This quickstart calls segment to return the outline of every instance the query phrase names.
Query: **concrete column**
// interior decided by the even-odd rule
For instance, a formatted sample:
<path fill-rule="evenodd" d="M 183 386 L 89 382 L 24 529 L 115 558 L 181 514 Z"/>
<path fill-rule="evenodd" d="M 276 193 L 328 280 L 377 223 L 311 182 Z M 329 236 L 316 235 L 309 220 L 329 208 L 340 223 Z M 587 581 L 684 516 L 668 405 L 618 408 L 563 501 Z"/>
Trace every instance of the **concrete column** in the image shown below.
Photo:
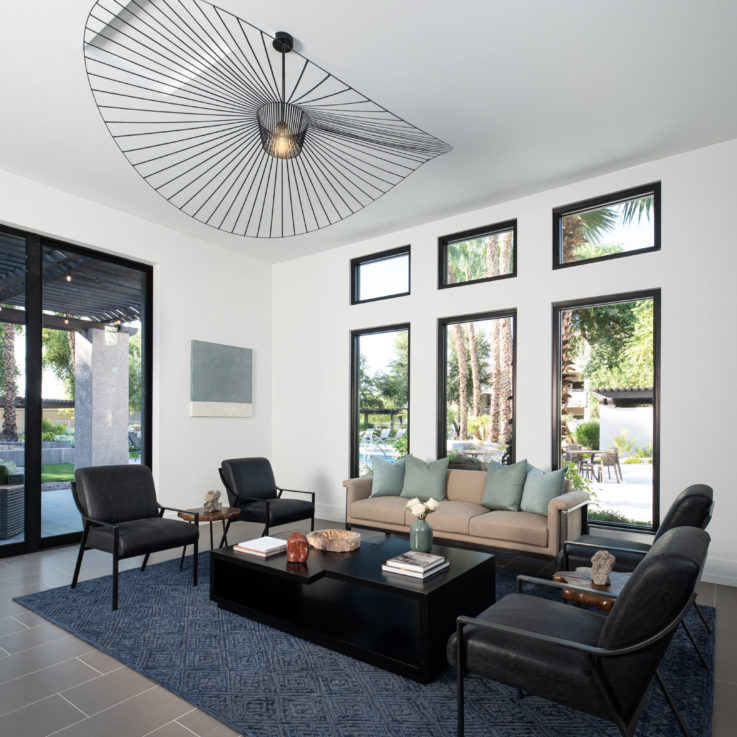
<path fill-rule="evenodd" d="M 128 406 L 129 334 L 123 330 L 117 332 L 104 329 L 90 329 L 84 332 L 78 331 L 76 341 L 75 381 L 75 466 L 79 468 L 90 466 L 128 463 Z"/>

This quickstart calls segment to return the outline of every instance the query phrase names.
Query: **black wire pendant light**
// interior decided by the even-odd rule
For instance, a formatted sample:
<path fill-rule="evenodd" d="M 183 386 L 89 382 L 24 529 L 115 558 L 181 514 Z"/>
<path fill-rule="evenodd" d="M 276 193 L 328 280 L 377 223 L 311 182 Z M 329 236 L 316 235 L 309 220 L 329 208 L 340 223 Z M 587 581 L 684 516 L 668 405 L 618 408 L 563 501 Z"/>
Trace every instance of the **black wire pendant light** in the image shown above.
<path fill-rule="evenodd" d="M 424 163 L 450 150 L 450 146 L 383 108 L 293 50 L 292 35 L 282 31 L 272 37 L 234 15 L 201 0 L 98 0 L 91 10 L 86 24 L 84 50 L 87 73 L 97 107 L 113 138 L 134 168 L 155 190 L 183 212 L 208 225 L 230 233 L 254 237 L 282 237 L 302 234 L 329 226 L 357 212 L 395 186 Z"/>

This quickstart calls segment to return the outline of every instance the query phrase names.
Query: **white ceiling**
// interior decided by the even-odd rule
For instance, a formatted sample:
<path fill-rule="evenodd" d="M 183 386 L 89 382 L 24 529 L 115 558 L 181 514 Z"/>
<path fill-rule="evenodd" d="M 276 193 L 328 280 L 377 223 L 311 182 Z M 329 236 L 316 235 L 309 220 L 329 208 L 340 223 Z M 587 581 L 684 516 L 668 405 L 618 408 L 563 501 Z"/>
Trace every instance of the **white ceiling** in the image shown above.
<path fill-rule="evenodd" d="M 503 0 L 217 0 L 216 4 L 271 34 L 280 29 L 293 33 L 300 53 L 396 114 L 453 146 L 453 151 L 425 165 L 377 201 L 342 222 L 311 234 L 283 239 L 255 239 L 224 234 L 190 218 L 154 192 L 126 161 L 102 123 L 89 88 L 82 56 L 83 29 L 94 0 L 4 0 L 0 6 L 0 167 L 52 186 L 268 262 L 283 261 L 675 153 L 737 137 L 737 42 L 737 3 L 733 0 Z M 113 9 L 119 0 L 100 0 Z"/>

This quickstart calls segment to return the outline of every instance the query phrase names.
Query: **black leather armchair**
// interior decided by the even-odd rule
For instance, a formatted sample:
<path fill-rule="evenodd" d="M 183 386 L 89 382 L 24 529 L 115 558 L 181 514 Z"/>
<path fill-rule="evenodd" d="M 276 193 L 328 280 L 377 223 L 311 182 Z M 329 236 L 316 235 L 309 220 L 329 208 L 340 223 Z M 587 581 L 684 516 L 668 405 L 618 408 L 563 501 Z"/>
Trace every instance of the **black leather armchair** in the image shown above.
<path fill-rule="evenodd" d="M 605 549 L 616 555 L 615 571 L 633 571 L 651 547 L 651 542 L 624 541 L 620 538 L 616 538 L 587 534 L 570 541 L 565 541 L 558 555 L 557 564 L 559 570 L 571 570 L 577 567 L 590 566 L 592 557 L 598 550 Z M 713 509 L 713 488 L 704 484 L 693 484 L 682 491 L 674 501 L 663 519 L 653 540 L 655 542 L 670 529 L 682 526 L 691 526 L 705 530 L 710 520 Z"/>
<path fill-rule="evenodd" d="M 257 522 L 265 525 L 262 535 L 268 535 L 271 527 L 288 524 L 305 519 L 311 519 L 311 530 L 314 530 L 315 493 L 281 488 L 276 486 L 270 462 L 265 458 L 254 457 L 224 460 L 219 470 L 231 507 L 238 507 L 242 510 L 237 520 Z M 281 497 L 284 491 L 310 496 L 310 501 Z M 228 521 L 225 534 L 229 528 L 231 521 Z"/>
<path fill-rule="evenodd" d="M 77 469 L 72 487 L 73 497 L 84 523 L 84 528 L 71 588 L 76 588 L 85 549 L 93 548 L 113 554 L 113 581 L 112 610 L 118 609 L 118 564 L 120 560 L 144 554 L 141 570 L 145 569 L 150 553 L 193 544 L 193 585 L 197 586 L 199 522 L 197 514 L 194 525 L 183 521 L 163 518 L 164 511 L 184 511 L 158 504 L 152 475 L 149 468 L 139 465 L 111 465 Z"/>
<path fill-rule="evenodd" d="M 464 707 L 463 680 L 466 672 L 478 674 L 582 711 L 590 713 L 615 723 L 623 737 L 634 735 L 652 680 L 657 679 L 684 735 L 688 736 L 687 729 L 658 670 L 658 666 L 675 630 L 696 598 L 695 590 L 705 562 L 709 541 L 708 533 L 693 527 L 677 527 L 660 536 L 632 574 L 608 616 L 538 597 L 517 593 L 505 597 L 475 618 L 458 617 L 456 633 L 449 639 L 447 651 L 449 662 L 457 669 L 458 737 L 464 735 Z M 571 586 L 550 581 L 549 585 L 558 588 Z"/>

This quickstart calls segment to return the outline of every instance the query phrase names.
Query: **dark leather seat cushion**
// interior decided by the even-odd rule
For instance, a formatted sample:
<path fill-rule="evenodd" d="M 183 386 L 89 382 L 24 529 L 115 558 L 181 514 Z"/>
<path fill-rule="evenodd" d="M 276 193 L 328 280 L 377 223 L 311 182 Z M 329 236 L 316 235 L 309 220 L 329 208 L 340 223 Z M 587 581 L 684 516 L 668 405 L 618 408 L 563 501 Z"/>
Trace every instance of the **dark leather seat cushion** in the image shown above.
<path fill-rule="evenodd" d="M 464 636 L 467 640 L 466 659 L 469 671 L 576 708 L 587 702 L 587 711 L 602 716 L 606 715 L 606 708 L 596 687 L 588 655 L 561 646 L 504 632 L 487 630 L 469 625 L 464 630 Z M 511 594 L 480 614 L 478 618 L 504 625 L 596 646 L 606 619 L 599 613 L 526 594 Z M 452 666 L 456 663 L 456 634 L 448 640 L 447 657 Z"/>
<path fill-rule="evenodd" d="M 269 518 L 268 523 L 269 527 L 285 524 L 312 517 L 314 513 L 314 505 L 308 501 L 293 499 L 279 499 L 270 500 L 269 507 Z M 266 502 L 245 502 L 246 506 L 241 509 L 239 520 L 262 522 L 266 521 Z"/>
<path fill-rule="evenodd" d="M 642 555 L 635 553 L 627 553 L 615 550 L 611 551 L 616 559 L 614 570 L 624 572 L 633 571 L 651 547 L 651 543 L 630 541 L 617 538 L 611 538 L 586 534 L 576 538 L 575 542 L 595 544 L 599 549 L 626 548 L 642 551 Z M 573 570 L 578 567 L 587 567 L 591 565 L 591 557 L 596 553 L 596 549 L 566 544 L 567 564 L 562 550 L 558 555 L 557 564 L 559 570 Z"/>
<path fill-rule="evenodd" d="M 119 523 L 119 543 L 120 557 L 125 558 L 191 544 L 198 539 L 198 526 L 182 521 L 155 517 Z M 113 545 L 114 533 L 111 527 L 96 526 L 90 529 L 87 545 L 113 554 Z"/>

